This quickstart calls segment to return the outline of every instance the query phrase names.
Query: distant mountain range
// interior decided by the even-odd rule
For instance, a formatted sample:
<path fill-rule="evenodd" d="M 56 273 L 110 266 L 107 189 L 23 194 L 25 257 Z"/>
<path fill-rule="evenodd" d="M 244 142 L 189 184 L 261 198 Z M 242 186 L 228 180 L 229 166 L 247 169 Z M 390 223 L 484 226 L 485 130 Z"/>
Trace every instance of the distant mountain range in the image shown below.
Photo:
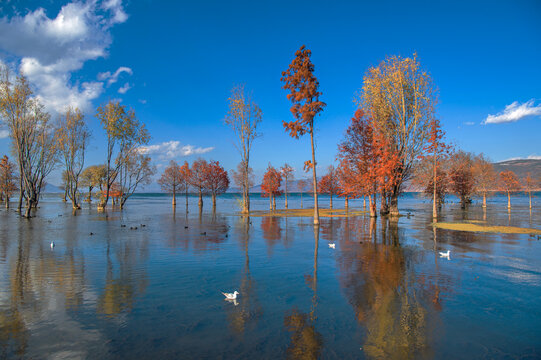
<path fill-rule="evenodd" d="M 502 171 L 513 171 L 517 175 L 520 180 L 523 180 L 526 176 L 529 171 L 533 179 L 541 179 L 541 159 L 520 159 L 518 160 L 510 160 L 499 162 L 494 164 L 494 168 L 498 173 Z"/>

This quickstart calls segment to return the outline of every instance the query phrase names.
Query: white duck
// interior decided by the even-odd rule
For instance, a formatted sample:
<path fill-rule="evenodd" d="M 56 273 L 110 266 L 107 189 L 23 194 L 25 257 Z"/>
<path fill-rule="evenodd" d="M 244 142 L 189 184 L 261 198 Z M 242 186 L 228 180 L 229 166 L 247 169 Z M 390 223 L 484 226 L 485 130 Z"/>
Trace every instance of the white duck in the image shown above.
<path fill-rule="evenodd" d="M 240 293 L 237 291 L 232 292 L 234 293 L 226 293 L 222 292 L 222 293 L 225 297 L 226 299 L 224 300 L 234 300 L 238 297 L 236 296 Z"/>
<path fill-rule="evenodd" d="M 330 243 L 328 244 L 329 248 L 335 249 L 335 243 Z"/>
<path fill-rule="evenodd" d="M 52 250 L 55 246 L 55 243 L 53 242 L 52 243 L 51 241 L 50 246 Z"/>
<path fill-rule="evenodd" d="M 439 252 L 440 257 L 447 258 L 449 261 L 450 257 L 450 250 L 447 250 L 447 252 Z"/>

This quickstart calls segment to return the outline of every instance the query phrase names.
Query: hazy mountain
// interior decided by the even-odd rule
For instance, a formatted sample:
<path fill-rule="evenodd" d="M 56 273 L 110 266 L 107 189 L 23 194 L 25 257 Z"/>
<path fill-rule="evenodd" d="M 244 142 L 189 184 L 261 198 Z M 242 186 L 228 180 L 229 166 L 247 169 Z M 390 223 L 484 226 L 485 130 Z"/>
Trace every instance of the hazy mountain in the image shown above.
<path fill-rule="evenodd" d="M 518 160 L 510 160 L 494 163 L 494 167 L 496 172 L 507 171 L 513 171 L 518 177 L 521 181 L 529 171 L 534 179 L 541 179 L 541 159 L 520 159 Z"/>

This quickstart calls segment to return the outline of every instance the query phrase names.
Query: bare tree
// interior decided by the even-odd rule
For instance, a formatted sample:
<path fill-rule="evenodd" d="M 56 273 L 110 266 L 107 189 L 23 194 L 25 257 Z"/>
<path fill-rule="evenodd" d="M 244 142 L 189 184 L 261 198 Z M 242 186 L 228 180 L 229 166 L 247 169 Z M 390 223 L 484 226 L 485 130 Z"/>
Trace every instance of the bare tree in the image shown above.
<path fill-rule="evenodd" d="M 288 185 L 289 181 L 293 180 L 294 176 L 293 171 L 294 173 L 294 170 L 290 165 L 286 163 L 281 169 L 282 177 L 284 179 L 285 191 L 285 209 L 288 209 Z"/>
<path fill-rule="evenodd" d="M 120 208 L 123 209 L 126 201 L 137 189 L 141 185 L 148 185 L 151 181 L 151 177 L 155 174 L 156 170 L 154 166 L 151 165 L 151 160 L 149 156 L 140 153 L 139 149 L 132 149 L 117 161 L 121 161 L 121 165 L 119 167 L 118 183 L 120 187 L 121 194 L 120 199 Z"/>
<path fill-rule="evenodd" d="M 77 197 L 79 184 L 79 178 L 83 170 L 85 158 L 85 152 L 89 141 L 90 133 L 85 123 L 83 113 L 78 109 L 68 108 L 66 112 L 60 116 L 57 133 L 57 143 L 64 162 L 65 170 L 67 179 L 66 184 L 66 192 L 72 203 L 72 207 L 75 209 L 81 208 L 77 201 Z"/>
<path fill-rule="evenodd" d="M 182 184 L 181 171 L 181 167 L 173 160 L 171 160 L 169 165 L 164 171 L 158 182 L 162 190 L 172 194 L 173 196 L 172 205 L 176 207 L 176 195 L 177 191 Z"/>
<path fill-rule="evenodd" d="M 243 207 L 242 212 L 246 214 L 250 212 L 250 202 L 249 195 L 250 191 L 249 178 L 249 167 L 250 153 L 254 140 L 260 135 L 257 131 L 258 126 L 262 120 L 262 111 L 252 98 L 251 94 L 245 91 L 244 85 L 237 85 L 231 91 L 231 95 L 229 99 L 229 109 L 224 121 L 234 132 L 235 136 L 235 145 L 241 155 L 241 163 L 243 167 L 244 180 L 241 186 L 243 198 Z"/>

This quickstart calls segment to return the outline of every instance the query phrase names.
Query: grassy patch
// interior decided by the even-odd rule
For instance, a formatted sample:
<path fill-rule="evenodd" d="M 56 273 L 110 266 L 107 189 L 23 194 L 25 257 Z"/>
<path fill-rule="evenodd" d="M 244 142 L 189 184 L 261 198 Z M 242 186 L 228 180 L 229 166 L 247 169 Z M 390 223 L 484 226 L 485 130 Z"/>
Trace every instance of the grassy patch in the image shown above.
<path fill-rule="evenodd" d="M 442 229 L 459 231 L 480 232 L 498 233 L 517 234 L 530 234 L 541 235 L 541 230 L 537 229 L 508 226 L 498 226 L 478 225 L 470 222 L 466 223 L 451 223 L 439 222 L 431 224 L 435 227 Z"/>
<path fill-rule="evenodd" d="M 314 208 L 307 208 L 305 209 L 279 209 L 272 211 L 251 211 L 249 216 L 256 217 L 266 217 L 270 216 L 279 217 L 313 217 L 314 213 Z M 360 210 L 356 209 L 350 209 L 346 211 L 345 209 L 331 209 L 319 208 L 319 216 L 331 218 L 332 217 L 351 217 L 356 216 L 363 215 L 367 213 L 367 211 Z"/>

